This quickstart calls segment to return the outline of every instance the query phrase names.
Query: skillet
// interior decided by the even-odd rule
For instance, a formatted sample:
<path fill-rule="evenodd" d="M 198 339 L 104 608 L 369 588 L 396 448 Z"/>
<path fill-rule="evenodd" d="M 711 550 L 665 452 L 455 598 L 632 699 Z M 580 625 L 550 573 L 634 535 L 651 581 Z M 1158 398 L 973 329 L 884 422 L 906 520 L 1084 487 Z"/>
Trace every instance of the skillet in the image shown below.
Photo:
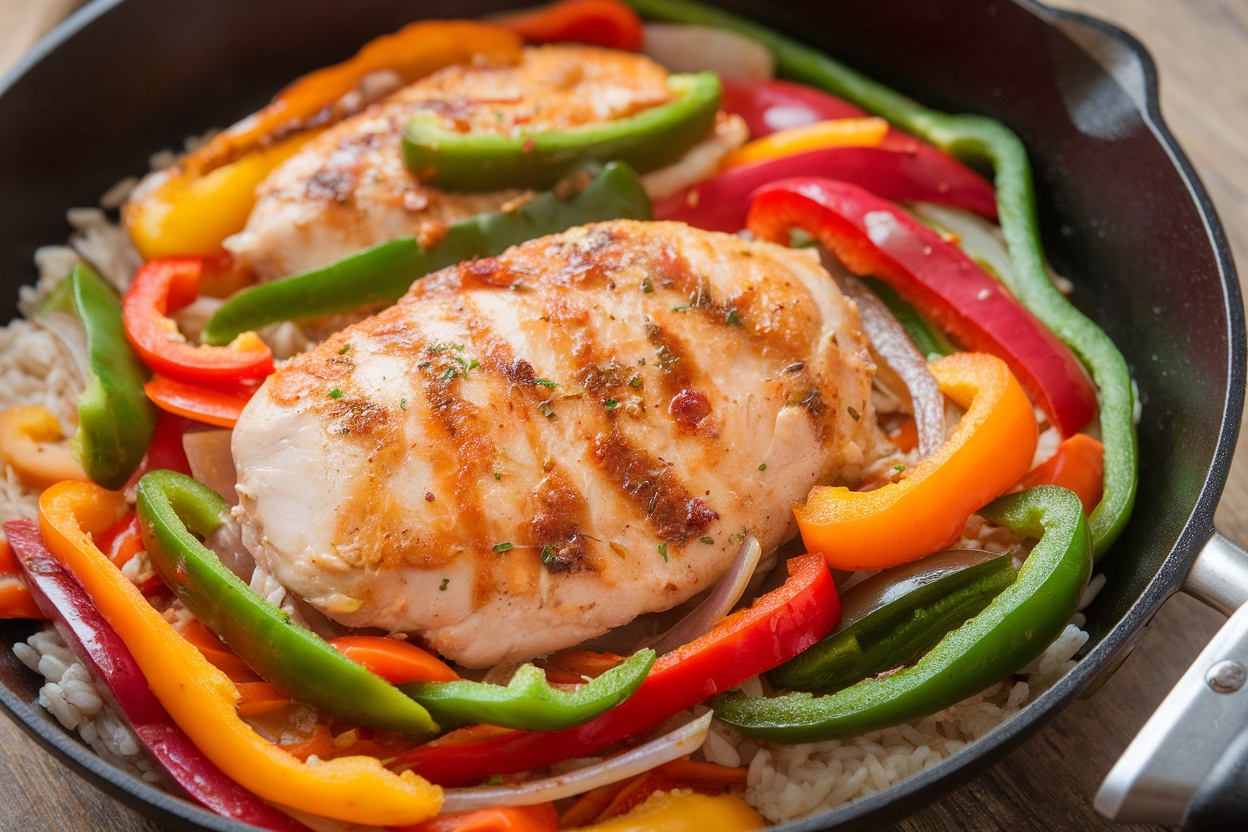
<path fill-rule="evenodd" d="M 1089 647 L 1079 667 L 1010 722 L 959 755 L 884 793 L 782 828 L 793 830 L 876 827 L 917 808 L 1001 757 L 1059 708 L 1112 671 L 1166 597 L 1180 587 L 1198 553 L 1209 544 L 1196 582 L 1228 612 L 1246 596 L 1212 588 L 1206 577 L 1230 549 L 1211 524 L 1237 434 L 1244 384 L 1243 312 L 1229 251 L 1204 191 L 1159 118 L 1153 64 L 1135 41 L 1110 26 L 1027 2 L 896 0 L 837 4 L 835 12 L 819 2 L 751 3 L 736 1 L 726 5 L 803 39 L 927 104 L 947 110 L 980 112 L 1003 120 L 1023 136 L 1035 166 L 1047 249 L 1058 269 L 1076 283 L 1075 302 L 1103 325 L 1125 354 L 1141 390 L 1141 490 L 1134 520 L 1103 564 L 1108 586 L 1088 612 Z M 31 256 L 37 246 L 65 238 L 64 208 L 90 204 L 116 180 L 144 169 L 147 154 L 213 124 L 227 124 L 264 103 L 272 93 L 300 73 L 345 58 L 367 39 L 416 18 L 437 15 L 439 4 L 409 0 L 357 0 L 348 7 L 333 0 L 219 0 L 211 4 L 162 3 L 157 0 L 98 0 L 64 25 L 0 83 L 0 256 L 5 297 L 34 278 Z M 0 658 L 0 698 L 23 727 L 96 784 L 172 829 L 242 830 L 246 827 L 211 816 L 106 766 L 34 706 L 38 686 L 6 648 Z M 453 15 L 475 16 L 509 4 L 492 0 L 457 3 Z M 3 647 L 29 634 L 30 624 L 0 626 Z"/>

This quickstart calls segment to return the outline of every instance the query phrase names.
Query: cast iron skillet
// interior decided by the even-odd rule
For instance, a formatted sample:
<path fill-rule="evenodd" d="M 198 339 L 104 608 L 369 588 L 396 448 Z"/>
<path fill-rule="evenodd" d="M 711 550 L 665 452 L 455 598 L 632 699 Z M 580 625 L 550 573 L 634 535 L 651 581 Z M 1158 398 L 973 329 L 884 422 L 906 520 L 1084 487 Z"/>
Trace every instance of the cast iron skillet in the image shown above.
<path fill-rule="evenodd" d="M 1110 674 L 1164 600 L 1178 588 L 1199 550 L 1215 533 L 1211 524 L 1237 434 L 1244 384 L 1244 321 L 1238 285 L 1221 227 L 1195 174 L 1160 119 L 1153 63 L 1138 43 L 1121 31 L 1089 18 L 1051 11 L 1029 0 L 867 0 L 856 2 L 726 0 L 726 5 L 801 38 L 933 107 L 983 113 L 1003 120 L 1023 136 L 1035 163 L 1047 249 L 1059 270 L 1075 282 L 1074 301 L 1104 326 L 1126 355 L 1141 394 L 1141 487 L 1134 519 L 1102 565 L 1109 583 L 1088 613 L 1089 646 L 1078 668 L 1004 726 L 951 759 L 883 793 L 784 827 L 788 830 L 876 827 L 914 810 L 997 760 L 1084 689 Z M 422 0 L 221 0 L 211 3 L 171 3 L 164 0 L 97 0 L 55 32 L 0 84 L 0 269 L 5 297 L 34 279 L 33 250 L 66 237 L 65 208 L 89 204 L 121 177 L 145 170 L 147 156 L 211 125 L 224 126 L 263 104 L 276 90 L 301 73 L 345 58 L 369 38 L 421 17 L 480 15 L 510 5 L 506 0 L 470 0 L 454 6 Z M 0 649 L 0 699 L 26 730 L 94 784 L 171 828 L 241 832 L 243 826 L 206 813 L 105 765 L 34 705 L 38 684 L 6 648 Z M 0 628 L 3 648 L 30 634 L 31 624 L 9 623 Z"/>

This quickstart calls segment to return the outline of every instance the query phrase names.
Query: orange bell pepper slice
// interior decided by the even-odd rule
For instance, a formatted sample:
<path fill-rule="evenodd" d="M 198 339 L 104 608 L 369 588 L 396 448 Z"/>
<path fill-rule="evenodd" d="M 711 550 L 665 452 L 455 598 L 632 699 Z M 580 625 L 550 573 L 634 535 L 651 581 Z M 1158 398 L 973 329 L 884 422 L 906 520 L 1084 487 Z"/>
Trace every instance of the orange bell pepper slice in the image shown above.
<path fill-rule="evenodd" d="M 367 636 L 344 636 L 330 641 L 330 644 L 349 658 L 395 685 L 416 681 L 454 681 L 460 678 L 454 670 L 431 653 L 413 644 L 387 637 Z"/>
<path fill-rule="evenodd" d="M 1104 456 L 1102 443 L 1087 434 L 1075 434 L 1062 441 L 1054 455 L 1024 476 L 1020 482 L 1021 488 L 1025 490 L 1040 485 L 1057 485 L 1068 489 L 1078 495 L 1084 507 L 1085 514 L 1090 514 L 1100 502 L 1103 492 Z"/>
<path fill-rule="evenodd" d="M 59 420 L 45 407 L 38 405 L 19 405 L 0 411 L 0 461 L 12 467 L 18 478 L 29 488 L 41 490 L 63 480 L 85 481 L 89 479 L 79 463 L 75 460 L 65 439 Z"/>
<path fill-rule="evenodd" d="M 440 69 L 484 56 L 489 62 L 513 62 L 520 57 L 520 37 L 498 26 L 461 20 L 415 22 L 392 34 L 373 39 L 349 60 L 305 75 L 279 93 L 272 103 L 224 131 L 180 162 L 160 184 L 128 202 L 122 215 L 133 242 L 147 260 L 176 256 L 216 257 L 222 253 L 223 239 L 243 228 L 254 204 L 256 189 L 274 168 L 292 156 L 302 145 L 341 117 L 331 105 L 356 88 L 368 74 L 388 69 L 410 83 Z"/>
<path fill-rule="evenodd" d="M 206 756 L 231 778 L 262 798 L 346 822 L 380 826 L 410 824 L 436 814 L 442 802 L 441 789 L 407 772 L 399 776 L 383 768 L 375 758 L 358 756 L 340 758 L 308 766 L 257 734 L 236 712 L 239 693 L 228 677 L 208 662 L 196 647 L 175 631 L 95 545 L 91 537 L 114 526 L 129 510 L 122 494 L 87 483 L 64 482 L 42 493 L 39 512 L 42 533 L 48 549 L 72 572 L 93 600 L 102 616 L 133 653 L 154 694 L 176 722 Z"/>
<path fill-rule="evenodd" d="M 148 398 L 161 410 L 193 420 L 225 428 L 233 428 L 247 403 L 258 389 L 257 385 L 244 383 L 217 388 L 187 383 L 155 374 L 145 385 L 144 389 Z"/>
<path fill-rule="evenodd" d="M 873 117 L 828 120 L 781 130 L 750 142 L 726 155 L 720 163 L 720 170 L 725 170 L 742 165 L 820 149 L 839 147 L 877 147 L 882 143 L 890 128 L 889 123 L 885 119 Z"/>
<path fill-rule="evenodd" d="M 842 487 L 815 487 L 804 505 L 793 508 L 807 550 L 823 554 L 832 568 L 844 570 L 878 569 L 905 563 L 946 548 L 959 538 L 968 516 L 1015 485 L 1030 466 L 1039 436 L 1032 404 L 1003 360 L 985 353 L 960 353 L 937 360 L 930 366 L 943 394 L 966 410 L 961 420 L 939 451 L 914 468 L 905 479 L 869 492 L 854 492 Z"/>

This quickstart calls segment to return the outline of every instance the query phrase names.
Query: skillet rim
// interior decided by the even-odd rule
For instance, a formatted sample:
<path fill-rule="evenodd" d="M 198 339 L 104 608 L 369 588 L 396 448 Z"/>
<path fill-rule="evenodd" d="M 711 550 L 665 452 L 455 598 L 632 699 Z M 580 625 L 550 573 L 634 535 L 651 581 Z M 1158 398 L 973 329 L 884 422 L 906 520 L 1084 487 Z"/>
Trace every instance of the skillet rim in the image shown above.
<path fill-rule="evenodd" d="M 1068 705 L 1078 695 L 1116 669 L 1164 601 L 1179 589 L 1190 564 L 1214 532 L 1213 515 L 1225 484 L 1238 433 L 1245 386 L 1245 325 L 1241 292 L 1227 237 L 1200 177 L 1166 125 L 1160 109 L 1158 75 L 1152 56 L 1134 36 L 1113 24 L 1090 15 L 1050 7 L 1034 0 L 1009 0 L 1067 38 L 1101 68 L 1132 99 L 1143 122 L 1175 168 L 1202 221 L 1217 264 L 1227 328 L 1227 385 L 1218 437 L 1205 480 L 1194 507 L 1162 565 L 1124 615 L 1070 673 L 1025 706 L 1021 712 L 961 752 L 883 791 L 817 815 L 772 827 L 785 832 L 808 832 L 828 828 L 863 828 L 902 817 L 967 780 L 1010 751 L 1044 724 L 1043 717 Z M 0 701 L 28 734 L 95 786 L 160 823 L 173 823 L 178 829 L 242 832 L 256 828 L 215 815 L 108 764 L 39 708 L 29 704 L 0 683 Z M 65 41 L 126 0 L 94 0 L 68 17 L 0 78 L 0 97 L 6 94 L 35 65 L 51 57 Z M 1082 27 L 1113 41 L 1127 53 L 1139 74 L 1138 84 L 1102 65 L 1085 45 L 1075 40 L 1067 27 Z"/>

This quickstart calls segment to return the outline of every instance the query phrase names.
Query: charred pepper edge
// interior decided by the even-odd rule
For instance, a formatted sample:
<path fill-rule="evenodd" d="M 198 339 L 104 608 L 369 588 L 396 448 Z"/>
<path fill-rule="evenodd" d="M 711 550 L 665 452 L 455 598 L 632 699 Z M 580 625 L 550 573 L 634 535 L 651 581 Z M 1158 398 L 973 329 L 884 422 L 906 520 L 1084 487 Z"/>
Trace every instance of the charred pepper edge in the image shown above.
<path fill-rule="evenodd" d="M 668 102 L 622 118 L 571 128 L 500 134 L 461 133 L 444 127 L 439 116 L 428 113 L 411 118 L 401 140 L 405 164 L 421 182 L 456 192 L 496 191 L 501 187 L 549 188 L 577 167 L 589 163 L 623 162 L 644 173 L 674 163 L 707 134 L 713 125 L 723 96 L 720 81 L 713 72 L 670 74 L 666 85 L 675 98 Z"/>
<path fill-rule="evenodd" d="M 587 722 L 629 698 L 645 678 L 656 658 L 654 649 L 642 649 L 608 671 L 571 691 L 554 688 L 546 680 L 545 672 L 531 664 L 521 665 L 506 686 L 462 680 L 445 682 L 416 682 L 400 685 L 400 690 L 420 703 L 444 728 L 479 723 L 529 730 L 550 731 L 573 727 Z"/>
<path fill-rule="evenodd" d="M 1040 241 L 1034 186 L 1024 144 L 1010 129 L 995 120 L 975 115 L 951 115 L 928 109 L 817 51 L 766 27 L 693 0 L 626 0 L 643 18 L 718 27 L 751 37 L 772 51 L 779 75 L 839 95 L 965 161 L 986 162 L 993 168 L 1001 228 L 1016 272 L 1008 287 L 1084 363 L 1101 395 L 1100 421 L 1105 453 L 1104 497 L 1089 519 L 1096 557 L 1100 557 L 1120 535 L 1132 512 L 1138 483 L 1138 450 L 1134 417 L 1136 400 L 1127 363 L 1107 334 L 1060 295 L 1049 278 Z"/>
<path fill-rule="evenodd" d="M 293 623 L 288 615 L 259 596 L 221 563 L 195 536 L 212 534 L 229 506 L 215 491 L 187 476 L 171 471 L 153 471 L 143 476 L 138 485 L 138 506 L 142 535 L 153 566 L 191 612 L 262 676 L 303 701 L 370 727 L 428 736 L 440 730 L 426 710 L 386 681 L 345 656 L 315 634 Z"/>
<path fill-rule="evenodd" d="M 70 451 L 93 482 L 110 489 L 118 489 L 125 485 L 142 460 L 155 430 L 156 410 L 143 391 L 148 372 L 127 340 L 124 330 L 122 304 L 115 291 L 86 263 L 80 261 L 39 308 L 35 319 L 55 331 L 51 317 L 55 312 L 68 315 L 81 324 L 86 334 L 87 364 L 84 390 L 77 399 L 78 428 L 70 442 Z"/>
<path fill-rule="evenodd" d="M 851 736 L 909 721 L 944 709 L 1015 673 L 1042 653 L 1064 629 L 1075 612 L 1092 571 L 1091 534 L 1078 496 L 1056 486 L 1043 486 L 997 499 L 979 513 L 986 519 L 1027 536 L 1040 538 L 1012 583 L 978 615 L 947 635 L 916 663 L 882 679 L 868 679 L 826 697 L 796 692 L 769 698 L 748 698 L 738 694 L 721 695 L 710 703 L 719 718 L 746 734 L 784 742 L 810 742 Z"/>
<path fill-rule="evenodd" d="M 511 245 L 587 223 L 620 218 L 645 220 L 650 218 L 650 202 L 634 171 L 626 164 L 613 162 L 602 167 L 578 192 L 564 199 L 555 190 L 539 193 L 514 210 L 484 214 L 453 224 L 439 242 L 425 249 L 412 237 L 400 238 L 361 250 L 325 266 L 242 290 L 227 300 L 209 321 L 201 336 L 206 344 L 225 345 L 240 333 L 284 320 L 307 320 L 376 304 L 390 304 L 402 297 L 416 280 L 436 270 L 479 257 L 499 255 Z"/>

